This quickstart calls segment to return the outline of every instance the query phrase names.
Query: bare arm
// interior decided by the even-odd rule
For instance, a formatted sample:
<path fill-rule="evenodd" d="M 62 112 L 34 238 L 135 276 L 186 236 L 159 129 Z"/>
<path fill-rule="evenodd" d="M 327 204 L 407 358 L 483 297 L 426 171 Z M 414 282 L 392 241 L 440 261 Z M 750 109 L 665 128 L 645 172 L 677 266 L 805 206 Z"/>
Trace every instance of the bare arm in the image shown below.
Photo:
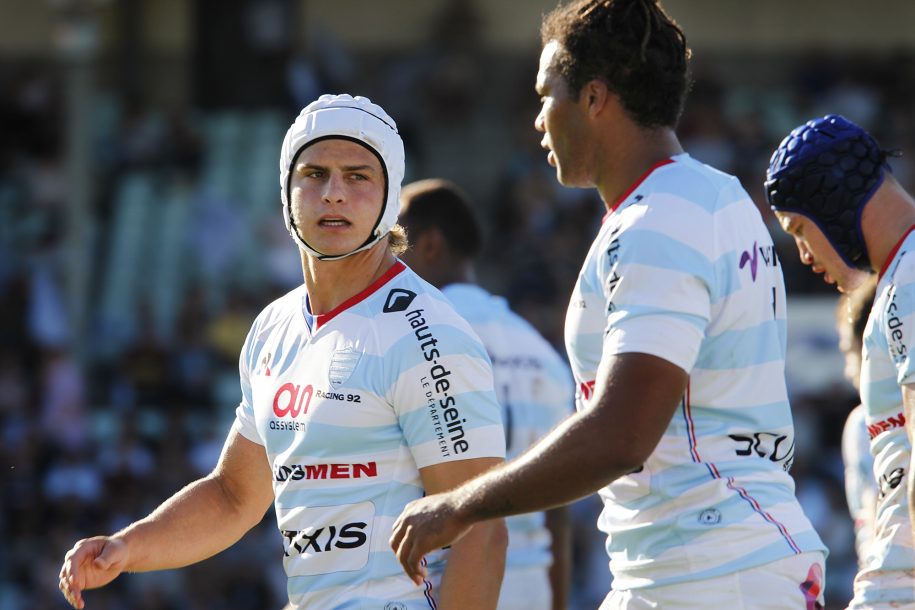
<path fill-rule="evenodd" d="M 207 558 L 232 545 L 261 520 L 273 499 L 270 470 L 263 447 L 244 438 L 233 429 L 229 434 L 217 465 L 211 474 L 188 485 L 158 507 L 152 514 L 109 537 L 101 536 L 79 541 L 67 554 L 60 573 L 60 586 L 71 605 L 83 609 L 82 591 L 103 586 L 125 571 L 138 572 L 181 567 Z"/>
<path fill-rule="evenodd" d="M 446 494 L 427 497 L 409 504 L 395 524 L 392 545 L 407 574 L 415 578 L 423 573 L 420 563 L 424 554 L 457 539 L 474 523 L 486 519 L 551 508 L 584 496 L 641 466 L 659 442 L 686 390 L 688 374 L 672 363 L 651 355 L 630 353 L 606 358 L 600 366 L 593 404 L 570 417 L 520 457 L 477 478 Z"/>
<path fill-rule="evenodd" d="M 495 519 L 476 524 L 458 541 L 452 545 L 441 584 L 439 606 L 443 610 L 469 608 L 483 610 L 496 609 L 504 570 L 508 533 L 503 519 Z M 445 463 L 424 468 L 420 471 L 424 487 L 429 494 L 444 492 L 453 489 L 462 483 L 502 462 L 496 458 L 479 458 Z"/>
<path fill-rule="evenodd" d="M 906 433 L 911 445 L 915 436 L 915 395 L 915 384 L 902 385 L 903 407 Z M 915 532 L 915 451 L 912 451 L 906 474 L 906 479 L 908 502 L 908 508 L 910 519 L 910 523 L 914 534 Z"/>
<path fill-rule="evenodd" d="M 571 542 L 569 510 L 567 506 L 560 506 L 545 512 L 546 526 L 551 535 L 551 548 L 552 562 L 549 572 L 549 576 L 552 594 L 552 610 L 565 610 L 568 599 L 568 595 L 571 567 Z"/>

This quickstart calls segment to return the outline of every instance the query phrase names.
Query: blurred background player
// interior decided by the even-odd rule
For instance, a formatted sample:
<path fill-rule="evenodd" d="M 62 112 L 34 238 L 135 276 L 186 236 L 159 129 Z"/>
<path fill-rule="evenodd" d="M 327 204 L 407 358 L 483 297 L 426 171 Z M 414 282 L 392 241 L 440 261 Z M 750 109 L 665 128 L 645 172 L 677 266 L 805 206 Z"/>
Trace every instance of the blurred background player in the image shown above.
<path fill-rule="evenodd" d="M 84 608 L 83 591 L 105 585 L 122 573 L 176 568 L 200 561 L 232 545 L 260 520 L 274 502 L 288 581 L 288 594 L 292 608 L 388 607 L 400 610 L 496 608 L 507 540 L 504 522 L 486 524 L 446 552 L 430 557 L 428 578 L 418 588 L 404 576 L 386 543 L 392 522 L 408 500 L 447 489 L 503 460 L 504 436 L 489 360 L 477 337 L 443 297 L 395 258 L 407 243 L 396 223 L 405 152 L 395 124 L 382 108 L 361 97 L 324 95 L 304 109 L 285 135 L 280 155 L 280 185 L 286 227 L 301 251 L 304 284 L 268 306 L 255 321 L 239 359 L 242 399 L 219 461 L 211 475 L 190 484 L 145 518 L 112 535 L 80 540 L 67 555 L 60 573 L 60 588 L 73 607 Z"/>
<path fill-rule="evenodd" d="M 574 390 L 568 365 L 528 322 L 510 310 L 505 300 L 492 295 L 476 284 L 474 261 L 483 246 L 481 230 L 466 194 L 454 184 L 446 180 L 430 179 L 408 184 L 402 191 L 399 224 L 406 229 L 410 247 L 401 257 L 416 273 L 441 290 L 481 338 L 492 360 L 496 391 L 503 409 L 507 458 L 516 457 L 572 413 Z M 561 610 L 567 605 L 570 560 L 568 511 L 566 507 L 514 516 L 506 520 L 510 537 L 499 605 L 499 610 Z"/>
<path fill-rule="evenodd" d="M 784 283 L 771 238 L 756 207 L 737 179 L 696 161 L 683 151 L 675 132 L 688 86 L 689 52 L 683 32 L 653 0 L 576 1 L 547 14 L 541 33 L 543 48 L 535 86 L 542 105 L 534 124 L 561 185 L 597 189 L 606 207 L 605 219 L 578 276 L 565 321 L 566 345 L 578 389 L 577 412 L 525 454 L 449 492 L 410 503 L 396 525 L 391 543 L 408 574 L 420 578 L 422 555 L 462 535 L 469 525 L 490 518 L 552 507 L 601 489 L 605 507 L 597 524 L 606 534 L 614 585 L 601 610 L 732 608 L 785 610 L 822 608 L 825 548 L 796 499 L 789 470 L 794 458 L 794 430 L 785 380 L 786 318 Z"/>
<path fill-rule="evenodd" d="M 915 403 L 915 364 L 910 353 L 912 330 L 915 326 L 915 202 L 894 178 L 887 163 L 887 154 L 865 130 L 841 116 L 830 115 L 801 124 L 786 137 L 772 155 L 765 184 L 768 199 L 783 229 L 795 239 L 801 261 L 846 294 L 864 284 L 867 272 L 878 273 L 875 301 L 864 334 L 860 386 L 879 491 L 872 539 L 865 562 L 856 576 L 851 610 L 901 608 L 915 608 L 915 557 L 911 517 L 913 484 L 912 467 L 912 408 Z"/>
<path fill-rule="evenodd" d="M 873 537 L 874 522 L 878 490 L 874 473 L 874 460 L 870 450 L 870 438 L 866 420 L 866 409 L 860 403 L 848 415 L 842 433 L 842 451 L 847 504 L 854 524 L 856 553 L 858 558 L 859 567 L 865 566 L 867 550 Z M 863 336 L 868 317 L 873 305 L 876 286 L 876 276 L 871 275 L 861 286 L 849 294 L 842 295 L 836 309 L 837 327 L 840 349 L 843 353 L 845 361 L 845 377 L 860 392 L 861 353 Z"/>

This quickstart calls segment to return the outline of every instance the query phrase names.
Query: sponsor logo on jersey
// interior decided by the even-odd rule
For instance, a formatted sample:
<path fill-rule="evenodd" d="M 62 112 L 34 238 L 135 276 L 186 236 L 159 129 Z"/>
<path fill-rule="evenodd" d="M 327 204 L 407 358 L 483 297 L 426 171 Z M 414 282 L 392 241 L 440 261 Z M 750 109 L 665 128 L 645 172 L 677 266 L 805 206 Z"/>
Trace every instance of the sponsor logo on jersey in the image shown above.
<path fill-rule="evenodd" d="M 410 305 L 416 296 L 416 293 L 405 289 L 395 288 L 388 293 L 383 309 L 383 313 L 401 312 L 406 310 Z"/>
<path fill-rule="evenodd" d="M 869 437 L 872 440 L 881 433 L 898 428 L 904 428 L 906 420 L 903 412 L 899 412 L 898 414 L 876 422 L 873 424 L 867 426 Z"/>
<path fill-rule="evenodd" d="M 896 295 L 895 285 L 892 289 L 886 310 L 886 335 L 889 342 L 890 355 L 893 360 L 897 364 L 907 356 L 907 346 L 904 340 L 903 328 L 904 324 L 898 313 L 898 305 L 895 303 Z"/>
<path fill-rule="evenodd" d="M 274 476 L 276 481 L 280 482 L 306 480 L 349 479 L 372 478 L 377 476 L 377 465 L 375 461 L 364 463 L 333 463 L 276 465 L 274 469 Z"/>
<path fill-rule="evenodd" d="M 335 386 L 346 383 L 352 374 L 361 357 L 361 353 L 350 347 L 334 351 L 331 359 L 328 376 L 330 383 Z"/>
<path fill-rule="evenodd" d="M 280 418 L 284 418 L 288 417 L 294 419 L 307 413 L 311 399 L 314 393 L 314 389 L 311 384 L 303 385 L 287 382 L 278 388 L 273 401 L 273 410 L 275 415 Z"/>
<path fill-rule="evenodd" d="M 343 524 L 327 524 L 317 527 L 310 527 L 304 530 L 281 530 L 284 540 L 284 554 L 288 557 L 294 554 L 306 554 L 330 552 L 337 549 L 353 549 L 361 547 L 369 540 L 365 530 L 368 524 L 363 521 L 355 521 Z"/>
<path fill-rule="evenodd" d="M 361 570 L 368 564 L 375 513 L 374 505 L 371 501 L 349 504 L 305 507 L 298 503 L 288 508 L 278 505 L 275 510 L 284 546 L 284 566 L 288 576 L 309 576 Z"/>
<path fill-rule="evenodd" d="M 710 508 L 701 511 L 698 517 L 698 520 L 700 524 L 708 526 L 716 525 L 721 522 L 721 514 L 718 509 Z"/>
<path fill-rule="evenodd" d="M 761 458 L 766 458 L 773 462 L 781 464 L 786 471 L 790 470 L 794 458 L 795 444 L 793 437 L 790 441 L 787 435 L 765 432 L 757 432 L 749 435 L 728 434 L 728 436 L 738 444 L 739 448 L 735 450 L 736 455 L 744 457 L 754 455 Z"/>
<path fill-rule="evenodd" d="M 754 241 L 752 247 L 748 250 L 742 252 L 739 262 L 739 269 L 742 269 L 749 264 L 752 281 L 755 282 L 757 277 L 758 263 L 761 254 L 764 266 L 777 267 L 777 258 L 774 245 L 768 245 L 760 246 Z"/>
<path fill-rule="evenodd" d="M 901 467 L 896 467 L 888 473 L 882 474 L 878 480 L 879 486 L 879 497 L 882 499 L 893 490 L 897 488 L 905 479 L 905 470 Z"/>
<path fill-rule="evenodd" d="M 438 341 L 434 336 L 423 316 L 423 308 L 406 312 L 405 317 L 414 331 L 416 339 L 419 343 L 425 360 L 431 365 L 427 374 L 420 379 L 426 398 L 428 411 L 441 454 L 445 457 L 465 453 L 469 448 L 469 443 L 466 439 L 463 425 L 467 421 L 462 416 L 455 397 L 449 394 L 451 383 L 448 377 L 453 373 L 437 361 L 441 354 L 437 347 Z"/>

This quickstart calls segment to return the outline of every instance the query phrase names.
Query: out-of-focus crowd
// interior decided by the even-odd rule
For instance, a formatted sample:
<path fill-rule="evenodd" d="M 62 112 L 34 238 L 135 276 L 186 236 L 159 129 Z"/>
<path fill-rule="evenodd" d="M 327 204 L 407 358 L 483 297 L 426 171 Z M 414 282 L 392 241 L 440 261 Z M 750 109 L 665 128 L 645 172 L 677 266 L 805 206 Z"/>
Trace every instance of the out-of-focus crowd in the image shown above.
<path fill-rule="evenodd" d="M 322 57 L 296 57 L 287 68 L 286 97 L 259 108 L 168 109 L 114 91 L 98 92 L 90 112 L 92 194 L 81 241 L 72 236 L 71 191 L 65 164 L 64 81 L 55 65 L 9 62 L 0 67 L 0 526 L 0 609 L 64 608 L 55 580 L 63 554 L 77 538 L 113 531 L 150 511 L 165 497 L 213 467 L 238 400 L 237 357 L 250 323 L 263 306 L 301 281 L 297 251 L 284 232 L 278 201 L 277 158 L 283 133 L 298 108 L 324 91 L 363 93 L 382 103 L 400 123 L 407 145 L 408 179 L 438 175 L 457 180 L 475 197 L 490 243 L 479 265 L 482 283 L 502 295 L 561 350 L 564 310 L 580 263 L 604 212 L 593 191 L 566 190 L 557 184 L 532 126 L 538 103 L 532 88 L 535 57 L 485 58 L 473 43 L 474 24 L 455 16 L 440 33 L 436 49 L 380 65 L 355 59 L 334 45 L 325 45 Z M 886 147 L 903 149 L 909 155 L 892 161 L 897 175 L 910 190 L 915 176 L 915 120 L 908 106 L 913 79 L 897 77 L 915 58 L 901 56 L 870 58 L 812 56 L 783 58 L 703 58 L 695 64 L 696 83 L 679 130 L 684 146 L 695 157 L 740 177 L 768 220 L 761 183 L 775 138 L 802 119 L 839 112 L 869 128 Z M 269 517 L 237 546 L 214 559 L 181 571 L 129 577 L 88 598 L 93 609 L 259 609 L 282 606 L 285 586 L 280 560 L 282 544 Z M 835 382 L 810 388 L 801 370 L 790 370 L 799 450 L 793 471 L 802 503 L 830 548 L 827 599 L 838 609 L 849 599 L 855 566 L 853 539 L 844 501 L 839 439 L 844 417 L 857 400 L 836 369 Z M 572 608 L 595 608 L 609 582 L 592 502 L 577 504 Z M 801 266 L 780 232 L 775 230 L 790 297 L 825 292 L 821 282 Z M 88 266 L 74 274 L 74 248 L 85 248 Z M 85 316 L 74 321 L 73 299 L 85 293 Z"/>

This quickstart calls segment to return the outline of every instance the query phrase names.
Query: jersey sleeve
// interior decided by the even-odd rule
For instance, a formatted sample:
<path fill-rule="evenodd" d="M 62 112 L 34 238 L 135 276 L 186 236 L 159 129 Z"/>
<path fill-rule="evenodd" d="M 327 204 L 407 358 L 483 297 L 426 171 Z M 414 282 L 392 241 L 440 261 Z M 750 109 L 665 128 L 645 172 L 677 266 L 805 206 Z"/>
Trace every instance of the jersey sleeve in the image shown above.
<path fill-rule="evenodd" d="M 635 226 L 610 241 L 608 248 L 598 259 L 599 271 L 607 304 L 607 316 L 602 353 L 603 357 L 632 352 L 646 353 L 662 358 L 676 365 L 688 373 L 695 364 L 711 313 L 710 285 L 714 277 L 713 266 L 706 256 L 674 236 L 654 229 Z"/>
<path fill-rule="evenodd" d="M 233 426 L 240 434 L 250 441 L 263 445 L 265 441 L 260 435 L 256 427 L 251 384 L 251 376 L 256 356 L 254 349 L 257 322 L 255 322 L 248 334 L 239 356 L 239 371 L 241 394 L 241 399 L 236 411 L 236 417 Z"/>
<path fill-rule="evenodd" d="M 495 395 L 491 363 L 482 345 L 468 325 L 455 314 L 445 315 L 432 311 L 413 321 L 418 332 L 412 332 L 397 344 L 397 349 L 406 351 L 390 359 L 391 364 L 399 363 L 400 370 L 387 372 L 395 377 L 389 399 L 394 409 L 406 442 L 419 468 L 451 461 L 484 457 L 505 457 L 505 442 L 500 408 Z"/>

